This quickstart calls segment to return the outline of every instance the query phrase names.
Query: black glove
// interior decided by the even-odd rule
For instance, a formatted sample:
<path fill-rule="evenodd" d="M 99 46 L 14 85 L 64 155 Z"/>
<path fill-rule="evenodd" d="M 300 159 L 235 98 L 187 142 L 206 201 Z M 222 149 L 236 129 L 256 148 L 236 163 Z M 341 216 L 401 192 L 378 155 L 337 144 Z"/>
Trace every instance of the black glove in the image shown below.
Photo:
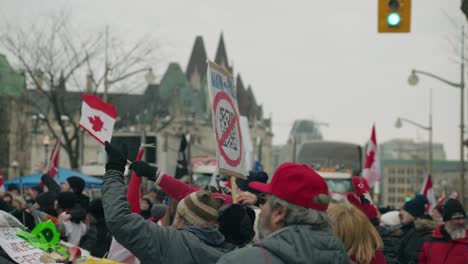
<path fill-rule="evenodd" d="M 129 169 L 134 171 L 138 177 L 145 177 L 152 181 L 156 181 L 157 177 L 158 175 L 159 177 L 158 168 L 156 167 L 148 164 L 147 162 L 143 161 L 134 161 L 136 162 L 132 162 L 129 168 Z"/>
<path fill-rule="evenodd" d="M 106 171 L 111 170 L 116 170 L 121 172 L 124 173 L 126 164 L 127 164 L 127 155 L 128 153 L 126 144 L 122 144 L 122 151 L 117 150 L 116 148 L 111 145 L 107 140 L 105 143 L 105 149 L 108 155 L 108 161 L 106 165 Z"/>

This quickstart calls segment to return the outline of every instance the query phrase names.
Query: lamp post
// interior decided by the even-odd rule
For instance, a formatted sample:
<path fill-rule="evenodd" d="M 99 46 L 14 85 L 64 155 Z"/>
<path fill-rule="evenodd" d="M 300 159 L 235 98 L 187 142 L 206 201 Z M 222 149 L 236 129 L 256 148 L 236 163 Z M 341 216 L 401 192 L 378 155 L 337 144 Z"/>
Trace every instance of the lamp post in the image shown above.
<path fill-rule="evenodd" d="M 19 162 L 17 160 L 13 160 L 12 164 L 11 162 L 11 166 L 13 169 L 14 175 L 17 176 L 18 174 Z M 22 177 L 23 176 L 19 175 L 20 185 L 20 194 L 23 199 L 24 197 L 24 193 L 23 186 Z M 23 222 L 21 223 L 25 224 L 25 219 L 24 210 L 22 210 L 22 218 Z"/>
<path fill-rule="evenodd" d="M 419 80 L 418 75 L 424 75 L 440 81 L 453 87 L 460 89 L 460 169 L 461 191 L 461 201 L 463 205 L 466 205 L 465 200 L 465 179 L 464 174 L 465 174 L 464 151 L 464 91 L 465 87 L 464 74 L 464 30 L 462 26 L 461 49 L 460 79 L 459 83 L 449 81 L 432 73 L 424 71 L 418 70 L 413 69 L 408 79 L 408 83 L 413 86 L 417 84 Z"/>
<path fill-rule="evenodd" d="M 429 143 L 428 150 L 429 148 L 428 167 L 428 171 L 429 175 L 432 175 L 433 165 L 433 134 L 432 117 L 432 113 L 430 116 L 429 126 L 425 126 L 418 123 L 414 121 L 404 118 L 398 117 L 396 121 L 395 126 L 396 128 L 400 128 L 402 127 L 402 123 L 404 122 L 408 123 L 425 130 L 429 131 Z"/>
<path fill-rule="evenodd" d="M 293 135 L 291 135 L 289 139 L 289 142 L 292 143 L 292 162 L 296 162 L 296 143 L 297 145 L 296 137 Z"/>
<path fill-rule="evenodd" d="M 50 144 L 50 139 L 48 135 L 44 135 L 42 139 L 42 143 L 44 147 L 44 151 L 45 155 L 44 160 L 44 166 L 47 166 L 48 154 L 48 147 Z"/>

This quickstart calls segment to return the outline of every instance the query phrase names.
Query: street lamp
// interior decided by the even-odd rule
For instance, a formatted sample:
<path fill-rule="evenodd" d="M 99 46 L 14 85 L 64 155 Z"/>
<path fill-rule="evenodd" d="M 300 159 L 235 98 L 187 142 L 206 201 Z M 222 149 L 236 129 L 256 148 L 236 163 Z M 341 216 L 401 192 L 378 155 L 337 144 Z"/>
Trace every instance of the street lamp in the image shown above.
<path fill-rule="evenodd" d="M 296 147 L 297 142 L 296 137 L 293 135 L 291 135 L 289 139 L 289 142 L 292 143 L 292 162 L 296 162 L 296 149 L 297 145 Z"/>
<path fill-rule="evenodd" d="M 15 176 L 19 174 L 17 172 L 19 167 L 19 162 L 17 160 L 13 160 L 11 164 L 12 169 L 13 167 L 14 174 Z M 22 177 L 23 176 L 19 175 L 20 179 L 20 194 L 22 198 L 24 198 L 23 187 Z M 24 210 L 22 210 L 22 218 L 23 222 L 21 223 L 25 224 L 25 219 Z"/>
<path fill-rule="evenodd" d="M 464 176 L 465 172 L 464 153 L 464 91 L 465 87 L 464 74 L 464 41 L 464 34 L 462 28 L 462 41 L 460 73 L 460 82 L 458 83 L 452 82 L 447 80 L 432 73 L 424 71 L 418 70 L 413 69 L 408 79 L 408 83 L 413 86 L 419 82 L 419 78 L 418 75 L 424 75 L 440 81 L 453 87 L 460 89 L 460 168 L 461 190 L 462 202 L 465 206 L 465 180 Z"/>
<path fill-rule="evenodd" d="M 429 126 L 425 126 L 418 123 L 414 121 L 404 118 L 398 117 L 395 123 L 395 127 L 399 129 L 400 128 L 402 127 L 402 123 L 404 122 L 408 123 L 425 130 L 429 131 L 429 156 L 428 161 L 429 159 L 428 166 L 428 171 L 429 175 L 432 175 L 433 155 L 433 136 L 432 138 L 433 133 L 432 118 L 432 113 L 430 116 Z"/>
<path fill-rule="evenodd" d="M 153 72 L 152 68 L 149 68 L 147 73 L 146 73 L 144 77 L 148 84 L 153 84 L 156 78 L 156 77 Z"/>
<path fill-rule="evenodd" d="M 42 139 L 42 143 L 44 147 L 45 152 L 43 153 L 45 153 L 44 162 L 44 166 L 47 166 L 48 154 L 48 147 L 50 144 L 50 139 L 48 135 L 44 135 Z"/>

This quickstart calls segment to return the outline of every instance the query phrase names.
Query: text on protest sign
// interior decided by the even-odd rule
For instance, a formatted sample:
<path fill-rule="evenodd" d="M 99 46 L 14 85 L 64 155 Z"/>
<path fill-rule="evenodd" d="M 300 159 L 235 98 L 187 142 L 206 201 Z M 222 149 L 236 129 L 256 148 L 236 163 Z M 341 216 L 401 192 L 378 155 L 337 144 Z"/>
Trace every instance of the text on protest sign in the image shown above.
<path fill-rule="evenodd" d="M 34 247 L 24 240 L 20 238 L 16 235 L 20 230 L 19 228 L 0 228 L 0 245 L 3 249 L 16 263 L 23 264 L 31 264 L 40 263 L 40 257 L 44 252 Z"/>

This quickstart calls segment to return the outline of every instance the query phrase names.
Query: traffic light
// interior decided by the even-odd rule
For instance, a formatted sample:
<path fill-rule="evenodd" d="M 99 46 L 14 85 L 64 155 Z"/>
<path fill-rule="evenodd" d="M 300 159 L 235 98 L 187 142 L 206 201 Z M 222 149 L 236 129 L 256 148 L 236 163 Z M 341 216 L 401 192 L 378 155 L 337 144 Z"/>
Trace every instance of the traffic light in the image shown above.
<path fill-rule="evenodd" d="M 378 0 L 378 32 L 383 33 L 405 33 L 410 32 L 411 18 L 411 0 Z"/>

